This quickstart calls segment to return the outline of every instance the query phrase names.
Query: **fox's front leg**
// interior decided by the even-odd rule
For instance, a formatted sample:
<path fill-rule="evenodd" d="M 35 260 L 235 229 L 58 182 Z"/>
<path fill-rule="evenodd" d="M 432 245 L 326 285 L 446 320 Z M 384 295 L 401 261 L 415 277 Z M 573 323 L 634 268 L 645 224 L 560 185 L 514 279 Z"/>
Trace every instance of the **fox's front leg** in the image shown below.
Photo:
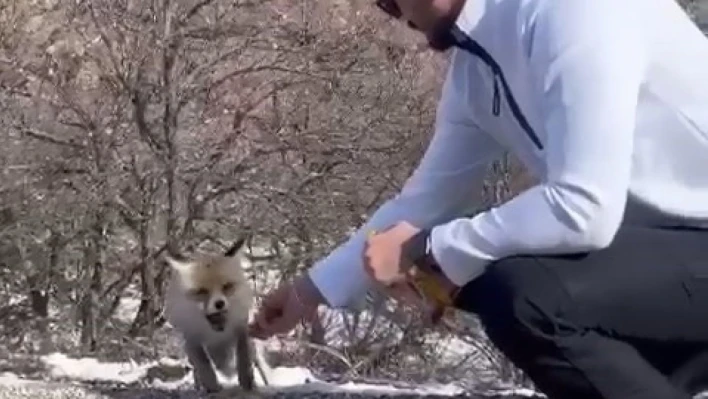
<path fill-rule="evenodd" d="M 185 345 L 185 351 L 189 361 L 193 368 L 195 386 L 202 388 L 209 393 L 217 392 L 221 390 L 221 386 L 219 383 L 209 358 L 201 344 L 188 342 Z"/>
<path fill-rule="evenodd" d="M 262 346 L 257 344 L 255 340 L 251 339 L 250 342 L 253 360 L 254 366 L 259 372 L 261 376 L 264 386 L 270 386 L 269 376 L 270 368 L 266 361 L 263 350 L 265 349 Z"/>
<path fill-rule="evenodd" d="M 240 387 L 247 391 L 251 391 L 255 390 L 255 385 L 251 352 L 250 338 L 247 329 L 247 325 L 237 327 L 235 332 L 236 338 L 237 372 Z"/>

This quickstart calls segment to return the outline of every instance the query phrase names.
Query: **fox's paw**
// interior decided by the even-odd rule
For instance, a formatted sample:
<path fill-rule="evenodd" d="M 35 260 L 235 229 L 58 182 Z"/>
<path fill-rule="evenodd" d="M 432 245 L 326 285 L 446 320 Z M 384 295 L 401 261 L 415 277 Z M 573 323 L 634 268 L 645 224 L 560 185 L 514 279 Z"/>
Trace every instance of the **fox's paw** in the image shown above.
<path fill-rule="evenodd" d="M 202 391 L 208 395 L 211 395 L 218 394 L 224 390 L 218 383 L 214 384 L 196 384 L 197 389 Z"/>
<path fill-rule="evenodd" d="M 196 372 L 194 378 L 194 385 L 196 389 L 203 392 L 207 394 L 215 394 L 223 390 L 223 388 L 216 379 L 216 377 L 210 378 L 200 378 Z"/>
<path fill-rule="evenodd" d="M 213 395 L 217 395 L 224 391 L 223 389 L 219 387 L 215 388 L 214 387 L 208 388 L 202 387 L 201 390 L 211 397 Z"/>
<path fill-rule="evenodd" d="M 224 389 L 218 392 L 212 393 L 208 395 L 208 399 L 230 399 L 234 398 L 245 399 L 262 399 L 266 396 L 261 392 L 257 390 L 244 390 L 243 388 L 236 386 L 228 388 Z"/>

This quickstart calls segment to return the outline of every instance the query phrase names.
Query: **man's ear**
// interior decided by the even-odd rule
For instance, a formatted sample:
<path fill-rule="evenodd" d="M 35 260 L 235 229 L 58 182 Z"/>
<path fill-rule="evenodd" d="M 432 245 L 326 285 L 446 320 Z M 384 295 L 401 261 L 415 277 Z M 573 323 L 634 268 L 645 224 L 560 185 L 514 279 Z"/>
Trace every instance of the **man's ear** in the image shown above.
<path fill-rule="evenodd" d="M 247 237 L 243 237 L 238 240 L 224 252 L 224 256 L 229 257 L 233 257 L 238 254 L 244 245 L 246 241 Z"/>

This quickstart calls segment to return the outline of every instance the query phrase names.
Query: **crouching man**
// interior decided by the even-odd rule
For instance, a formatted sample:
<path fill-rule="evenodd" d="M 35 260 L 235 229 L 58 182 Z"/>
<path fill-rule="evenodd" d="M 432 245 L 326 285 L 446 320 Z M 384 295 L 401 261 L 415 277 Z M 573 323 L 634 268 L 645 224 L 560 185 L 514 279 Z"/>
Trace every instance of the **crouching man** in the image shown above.
<path fill-rule="evenodd" d="M 400 193 L 382 205 L 359 232 L 303 275 L 273 291 L 265 300 L 252 328 L 260 338 L 289 331 L 319 304 L 348 307 L 372 288 L 388 288 L 404 280 L 411 265 L 422 260 L 434 266 L 456 295 L 455 307 L 478 314 L 492 342 L 552 399 L 685 399 L 692 396 L 668 377 L 693 354 L 708 350 L 708 67 L 708 41 L 674 0 L 381 0 L 376 4 L 393 18 L 402 20 L 426 37 L 434 51 L 451 50 L 451 60 L 438 109 L 434 135 L 421 162 Z M 487 164 L 509 149 L 541 182 L 502 205 L 467 218 L 478 200 Z"/>

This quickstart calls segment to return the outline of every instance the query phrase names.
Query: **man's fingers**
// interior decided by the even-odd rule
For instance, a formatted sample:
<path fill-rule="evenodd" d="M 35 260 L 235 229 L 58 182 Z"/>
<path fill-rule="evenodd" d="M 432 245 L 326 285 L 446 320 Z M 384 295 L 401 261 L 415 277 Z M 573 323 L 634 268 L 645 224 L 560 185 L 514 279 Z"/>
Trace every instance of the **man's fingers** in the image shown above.
<path fill-rule="evenodd" d="M 280 309 L 264 309 L 254 317 L 254 320 L 250 328 L 254 337 L 260 339 L 268 338 L 274 335 L 286 333 L 293 329 L 299 319 L 290 314 L 286 310 Z"/>
<path fill-rule="evenodd" d="M 268 320 L 269 318 L 265 311 L 261 311 L 263 312 L 258 313 L 254 319 L 254 324 L 260 328 L 265 328 L 268 324 Z"/>
<path fill-rule="evenodd" d="M 265 339 L 270 337 L 277 333 L 275 330 L 274 332 L 273 323 L 263 319 L 258 320 L 249 327 L 250 332 L 253 337 L 259 339 Z"/>
<path fill-rule="evenodd" d="M 264 339 L 266 334 L 267 325 L 268 325 L 262 313 L 260 313 L 255 316 L 253 321 L 249 325 L 249 335 L 259 339 Z"/>
<path fill-rule="evenodd" d="M 398 301 L 404 304 L 409 305 L 419 306 L 424 303 L 423 299 L 406 283 L 404 282 L 400 283 L 393 284 L 385 288 L 389 295 Z"/>
<path fill-rule="evenodd" d="M 282 316 L 273 319 L 266 325 L 262 329 L 264 334 L 269 337 L 274 335 L 286 333 L 293 329 L 297 321 L 297 319 L 294 323 L 291 317 Z"/>
<path fill-rule="evenodd" d="M 407 272 L 408 277 L 414 279 L 420 275 L 420 272 L 418 268 L 418 267 L 413 266 L 415 267 L 410 267 Z"/>
<path fill-rule="evenodd" d="M 263 339 L 267 338 L 264 333 L 262 329 L 259 325 L 255 323 L 252 323 L 248 325 L 248 332 L 249 336 L 250 336 L 257 339 Z"/>
<path fill-rule="evenodd" d="M 252 323 L 249 326 L 249 330 L 254 337 L 260 339 L 265 339 L 277 334 L 287 333 L 295 327 L 300 319 L 309 316 L 315 316 L 317 308 L 315 306 L 312 312 L 308 312 L 294 291 L 294 286 L 291 284 L 285 284 L 264 297 L 258 310 L 254 315 Z"/>
<path fill-rule="evenodd" d="M 255 314 L 252 321 L 251 325 L 251 329 L 254 333 L 259 335 L 268 334 L 272 320 L 278 318 L 282 313 L 282 309 L 276 306 L 270 305 L 264 301 L 259 310 Z"/>

